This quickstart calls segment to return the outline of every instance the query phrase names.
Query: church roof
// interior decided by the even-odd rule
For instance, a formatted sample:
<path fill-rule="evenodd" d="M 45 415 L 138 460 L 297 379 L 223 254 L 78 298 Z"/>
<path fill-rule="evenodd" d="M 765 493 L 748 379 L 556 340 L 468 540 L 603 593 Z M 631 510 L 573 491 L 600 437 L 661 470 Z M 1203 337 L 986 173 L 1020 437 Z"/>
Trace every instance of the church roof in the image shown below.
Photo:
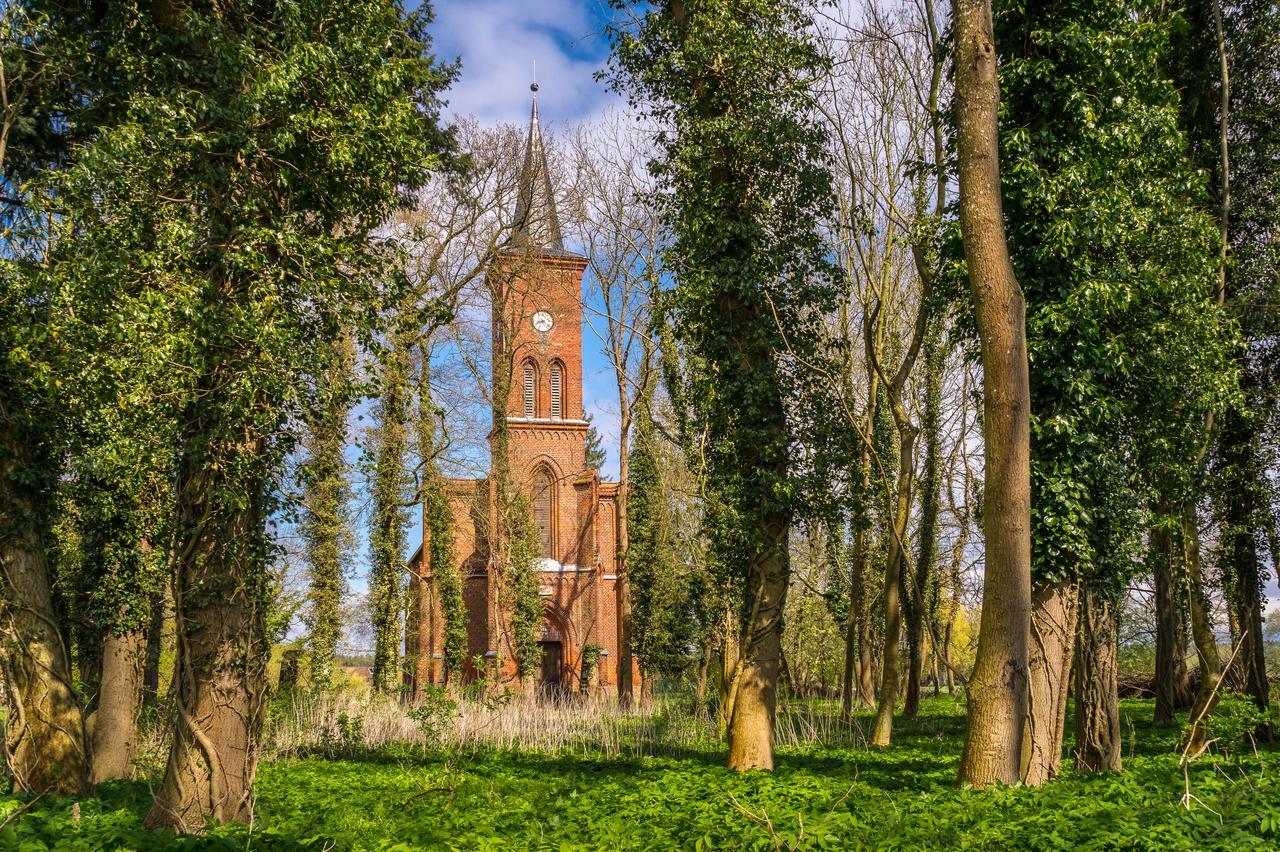
<path fill-rule="evenodd" d="M 538 86 L 535 82 L 531 87 L 533 94 L 531 116 L 524 159 L 519 178 L 515 226 L 516 243 L 550 257 L 577 257 L 578 255 L 565 249 L 540 126 L 537 99 Z"/>

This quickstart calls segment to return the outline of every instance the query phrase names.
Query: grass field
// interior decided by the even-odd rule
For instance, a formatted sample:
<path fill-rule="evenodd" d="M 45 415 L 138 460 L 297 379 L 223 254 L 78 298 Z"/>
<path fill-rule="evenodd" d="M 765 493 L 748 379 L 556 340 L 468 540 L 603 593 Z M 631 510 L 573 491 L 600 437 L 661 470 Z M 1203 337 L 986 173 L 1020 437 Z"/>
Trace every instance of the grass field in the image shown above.
<path fill-rule="evenodd" d="M 1150 729 L 1150 702 L 1123 703 L 1126 772 L 1116 776 L 1068 776 L 1041 789 L 960 790 L 953 785 L 965 721 L 962 706 L 946 697 L 927 701 L 918 720 L 898 722 L 893 748 L 874 752 L 855 745 L 805 744 L 783 747 L 775 773 L 738 775 L 722 769 L 723 754 L 714 747 L 676 747 L 642 757 L 568 752 L 553 754 L 442 750 L 392 746 L 334 760 L 316 756 L 268 760 L 260 768 L 256 825 L 219 830 L 199 839 L 145 834 L 139 826 L 150 800 L 146 782 L 112 783 L 95 799 L 80 800 L 77 821 L 72 800 L 42 800 L 0 829 L 0 847 L 8 849 L 305 849 L 352 850 L 471 849 L 862 849 L 1272 849 L 1280 847 L 1280 749 L 1269 745 L 1233 758 L 1201 758 L 1189 771 L 1190 810 L 1181 804 L 1188 786 L 1172 748 L 1177 732 Z M 0 798 L 0 814 L 13 812 L 22 802 Z"/>

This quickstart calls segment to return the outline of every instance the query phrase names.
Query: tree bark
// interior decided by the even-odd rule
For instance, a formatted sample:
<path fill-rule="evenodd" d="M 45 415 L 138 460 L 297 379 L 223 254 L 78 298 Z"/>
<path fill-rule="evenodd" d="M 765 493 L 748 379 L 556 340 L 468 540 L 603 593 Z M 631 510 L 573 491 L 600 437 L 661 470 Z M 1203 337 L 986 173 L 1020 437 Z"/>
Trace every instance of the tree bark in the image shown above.
<path fill-rule="evenodd" d="M 176 722 L 166 772 L 145 823 L 148 828 L 171 828 L 181 832 L 200 832 L 207 822 L 250 822 L 253 814 L 253 787 L 258 755 L 258 740 L 265 709 L 267 643 L 265 611 L 269 595 L 264 559 L 261 488 L 250 482 L 227 482 L 227 473 L 241 463 L 257 467 L 266 446 L 259 440 L 246 436 L 229 446 L 221 440 L 195 440 L 181 462 L 177 493 L 179 535 L 174 592 L 178 649 L 175 673 Z M 196 416 L 193 432 L 201 437 L 213 427 Z M 206 394 L 224 384 L 217 375 L 208 377 Z M 243 495 L 243 505 L 228 504 L 227 494 Z"/>
<path fill-rule="evenodd" d="M 1177 710 L 1186 706 L 1187 690 L 1184 660 L 1178 649 L 1178 636 L 1183 630 L 1179 602 L 1179 585 L 1176 580 L 1172 536 L 1167 530 L 1157 527 L 1151 531 L 1152 570 L 1155 592 L 1156 624 L 1154 727 L 1165 727 L 1175 724 Z M 1179 667 L 1183 674 L 1179 678 Z"/>
<path fill-rule="evenodd" d="M 165 607 L 164 594 L 162 590 L 153 594 L 151 601 L 151 614 L 146 633 L 146 643 L 142 680 L 143 706 L 155 706 L 159 698 L 160 661 L 162 652 Z"/>
<path fill-rule="evenodd" d="M 632 599 L 627 564 L 627 550 L 629 539 L 627 509 L 629 485 L 629 438 L 632 416 L 627 384 L 629 377 L 619 371 L 617 388 L 620 405 L 619 484 L 617 495 L 616 528 L 618 563 L 616 587 L 618 665 L 618 700 L 622 709 L 630 709 L 634 701 L 632 638 Z"/>
<path fill-rule="evenodd" d="M 94 784 L 132 777 L 133 771 L 132 762 L 136 752 L 145 645 L 145 636 L 141 631 L 122 635 L 110 635 L 104 638 L 102 646 L 101 686 L 97 708 L 93 715 L 92 725 L 90 782 Z"/>
<path fill-rule="evenodd" d="M 900 670 L 899 651 L 902 626 L 900 594 L 905 539 L 911 504 L 911 485 L 913 474 L 913 448 L 917 430 L 909 423 L 899 423 L 899 461 L 896 488 L 897 497 L 886 565 L 885 588 L 884 644 L 882 654 L 882 679 L 871 743 L 875 747 L 886 747 L 891 744 L 893 713 L 899 690 Z"/>
<path fill-rule="evenodd" d="M 0 569 L 3 573 L 0 589 L 0 651 L 6 700 L 5 761 L 16 790 L 31 793 L 80 793 L 86 786 L 88 766 L 84 721 L 71 678 L 71 662 L 65 637 L 55 612 L 45 541 L 39 527 L 39 500 L 24 483 L 26 448 L 7 422 L 8 401 L 0 401 L 0 438 L 4 440 L 0 469 Z"/>
<path fill-rule="evenodd" d="M 1270 701 L 1263 635 L 1263 601 L 1261 583 L 1263 568 L 1257 540 L 1258 529 L 1270 516 L 1258 506 L 1265 506 L 1265 488 L 1248 426 L 1240 412 L 1232 410 L 1225 419 L 1220 443 L 1224 470 L 1223 526 L 1225 530 L 1224 572 L 1228 578 L 1230 608 L 1239 631 L 1239 646 L 1237 664 L 1243 689 L 1260 709 L 1265 709 Z"/>
<path fill-rule="evenodd" d="M 1192 634 L 1200 669 L 1200 677 L 1195 699 L 1191 711 L 1192 728 L 1187 751 L 1193 757 L 1199 754 L 1205 746 L 1204 719 L 1213 712 L 1218 700 L 1218 683 L 1224 673 L 1212 624 L 1207 585 L 1204 578 L 1201 560 L 1197 510 L 1191 501 L 1184 502 L 1180 524 L 1184 563 L 1187 575 L 1189 605 Z"/>
<path fill-rule="evenodd" d="M 745 617 L 740 641 L 741 657 L 738 665 L 739 675 L 733 680 L 729 732 L 728 768 L 738 771 L 773 769 L 773 728 L 776 710 L 776 693 L 780 662 L 782 621 L 788 584 L 787 532 L 790 526 L 788 517 L 773 517 L 766 520 L 766 546 L 754 557 L 747 576 L 747 593 L 744 602 Z"/>
<path fill-rule="evenodd" d="M 706 693 L 710 663 L 713 652 L 710 641 L 703 641 L 696 678 L 695 695 L 695 703 L 696 713 L 700 715 L 706 711 Z"/>
<path fill-rule="evenodd" d="M 982 355 L 986 473 L 984 485 L 984 523 L 986 543 L 984 596 L 974 673 L 968 688 L 968 726 L 958 780 L 980 787 L 997 781 L 1010 784 L 1019 780 L 1021 744 L 1025 720 L 1031 599 L 1030 566 L 1029 385 L 1025 327 L 1025 303 L 1010 260 L 1003 225 L 998 156 L 998 85 L 990 0 L 958 0 L 955 7 L 956 84 L 955 89 L 960 221 Z"/>
<path fill-rule="evenodd" d="M 1103 596 L 1087 587 L 1083 590 L 1077 642 L 1075 721 L 1076 736 L 1075 765 L 1077 770 L 1091 772 L 1121 771 L 1122 767 L 1122 736 L 1119 713 L 1117 627 L 1112 606 Z"/>
<path fill-rule="evenodd" d="M 943 371 L 946 353 L 943 343 L 941 319 L 931 318 L 924 343 L 925 388 L 921 425 L 925 445 L 920 494 L 920 516 L 918 553 L 913 580 L 909 590 L 915 598 L 909 620 L 909 641 L 910 655 L 904 715 L 913 718 L 918 714 L 925 643 L 925 624 L 930 626 L 931 646 L 936 635 L 937 573 L 937 526 L 941 481 L 941 398 Z M 938 650 L 935 646 L 933 653 L 935 671 L 938 666 Z M 934 673 L 934 693 L 938 693 L 939 677 Z"/>
<path fill-rule="evenodd" d="M 1078 587 L 1071 581 L 1035 583 L 1032 590 L 1032 617 L 1027 716 L 1022 749 L 1022 782 L 1030 787 L 1058 778 L 1063 748 L 1067 698 L 1080 604 Z"/>

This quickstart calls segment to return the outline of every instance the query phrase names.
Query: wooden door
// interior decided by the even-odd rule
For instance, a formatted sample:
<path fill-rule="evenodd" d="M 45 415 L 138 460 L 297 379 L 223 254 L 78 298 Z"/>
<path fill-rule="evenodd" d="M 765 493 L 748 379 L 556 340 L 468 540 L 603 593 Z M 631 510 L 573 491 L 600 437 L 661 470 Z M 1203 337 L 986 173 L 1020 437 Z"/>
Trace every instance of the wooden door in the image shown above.
<path fill-rule="evenodd" d="M 544 641 L 539 643 L 541 650 L 541 666 L 539 678 L 539 686 L 546 690 L 558 689 L 561 685 L 561 679 L 563 659 L 563 647 L 560 641 Z"/>

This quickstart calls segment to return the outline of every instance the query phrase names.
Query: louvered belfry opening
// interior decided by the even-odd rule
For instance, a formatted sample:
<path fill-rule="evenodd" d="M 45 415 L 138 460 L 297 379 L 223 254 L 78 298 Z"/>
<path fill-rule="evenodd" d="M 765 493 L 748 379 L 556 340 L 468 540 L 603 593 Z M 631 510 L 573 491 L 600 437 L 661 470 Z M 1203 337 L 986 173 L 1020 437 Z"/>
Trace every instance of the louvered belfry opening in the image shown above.
<path fill-rule="evenodd" d="M 523 372 L 523 413 L 525 417 L 532 418 L 536 416 L 536 370 L 532 362 L 525 362 Z"/>
<path fill-rule="evenodd" d="M 545 468 L 538 471 L 533 483 L 533 509 L 534 521 L 538 531 L 542 558 L 553 558 L 552 499 L 552 479 Z"/>
<path fill-rule="evenodd" d="M 562 380 L 563 368 L 559 362 L 552 363 L 550 377 L 551 417 L 558 420 L 564 417 L 562 398 Z"/>

